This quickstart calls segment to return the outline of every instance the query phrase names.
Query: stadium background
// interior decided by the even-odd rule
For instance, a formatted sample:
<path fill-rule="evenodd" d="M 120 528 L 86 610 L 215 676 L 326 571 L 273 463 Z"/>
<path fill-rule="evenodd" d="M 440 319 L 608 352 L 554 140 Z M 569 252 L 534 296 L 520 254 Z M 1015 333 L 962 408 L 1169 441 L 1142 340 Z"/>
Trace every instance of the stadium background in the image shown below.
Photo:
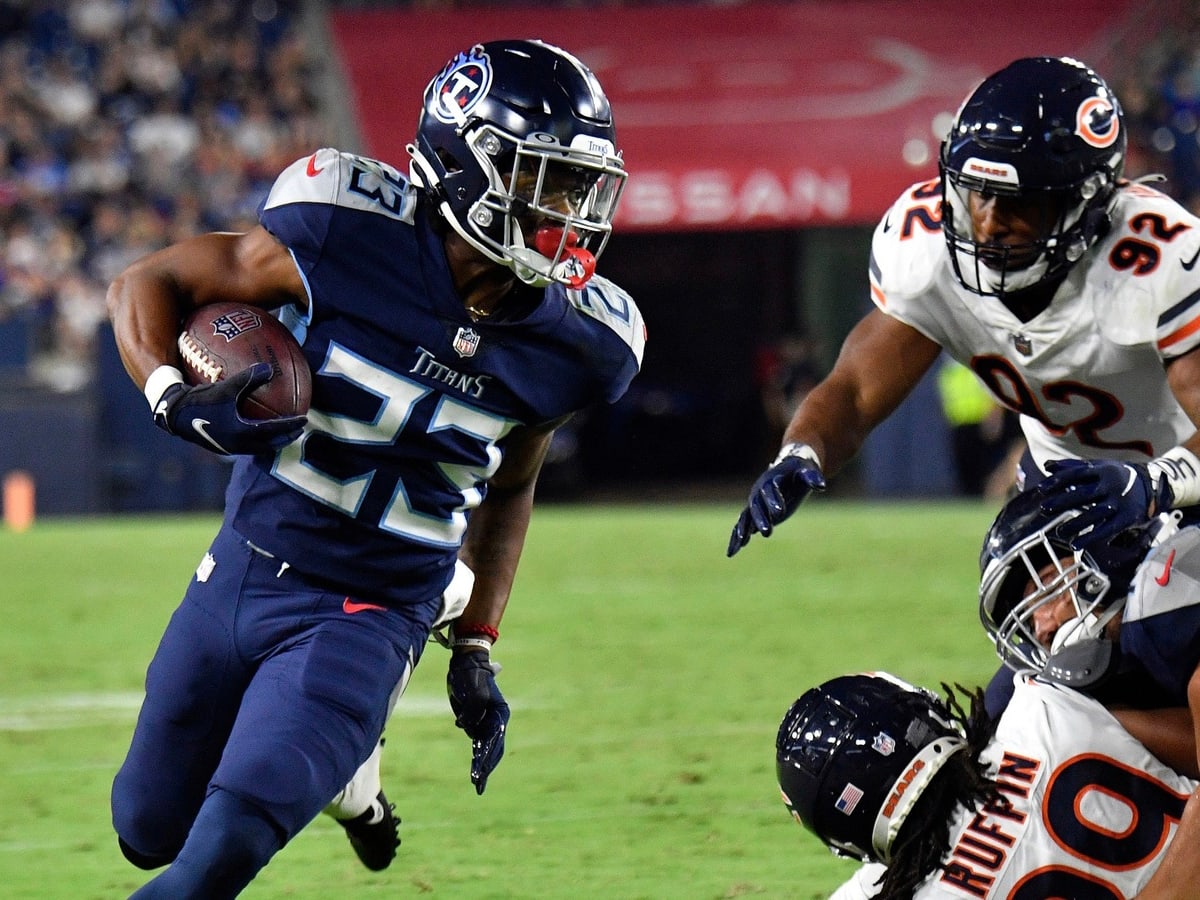
<path fill-rule="evenodd" d="M 645 371 L 628 397 L 566 432 L 543 482 L 543 497 L 581 501 L 540 506 L 497 653 L 514 713 L 505 761 L 482 799 L 468 785 L 466 743 L 447 712 L 441 661 L 419 667 L 390 727 L 384 779 L 403 819 L 399 863 L 380 875 L 358 866 L 335 824 L 320 816 L 253 883 L 246 898 L 309 900 L 328 897 L 633 898 L 826 897 L 852 870 L 790 824 L 775 789 L 771 745 L 780 716 L 799 689 L 845 671 L 882 668 L 922 684 L 984 682 L 997 664 L 977 624 L 977 547 L 995 504 L 926 501 L 953 491 L 945 432 L 932 380 L 878 433 L 850 473 L 785 529 L 726 560 L 726 537 L 750 480 L 773 451 L 770 376 L 800 337 L 799 383 L 827 368 L 844 332 L 866 308 L 865 257 L 869 233 L 885 204 L 912 181 L 933 176 L 934 131 L 974 81 L 1021 52 L 1074 53 L 1101 68 L 1123 97 L 1131 139 L 1130 175 L 1164 171 L 1169 191 L 1197 209 L 1200 20 L 1183 2 L 1008 2 L 998 18 L 983 4 L 854 0 L 787 3 L 305 3 L 280 0 L 0 0 L 0 475 L 19 468 L 36 474 L 42 520 L 22 534 L 0 529 L 0 895 L 15 900 L 122 898 L 150 877 L 119 857 L 108 816 L 108 793 L 141 700 L 145 663 L 215 525 L 226 467 L 212 456 L 156 432 L 119 366 L 104 322 L 103 291 L 110 277 L 136 255 L 200 230 L 244 227 L 278 169 L 322 144 L 394 156 L 412 129 L 418 85 L 452 52 L 481 37 L 539 34 L 562 42 L 599 70 L 612 95 L 638 192 L 600 266 L 637 296 L 652 331 Z M 667 493 L 690 504 L 589 503 L 598 494 L 649 500 Z M 904 494 L 922 502 L 858 502 Z M 167 515 L 73 515 L 156 511 Z"/>
<path fill-rule="evenodd" d="M 597 70 L 612 99 L 631 180 L 614 236 L 600 270 L 630 290 L 643 309 L 651 337 L 643 373 L 620 404 L 581 416 L 558 436 L 542 484 L 542 497 L 580 499 L 632 490 L 643 498 L 679 491 L 734 497 L 773 452 L 780 426 L 769 396 L 780 374 L 804 381 L 826 371 L 844 334 L 868 306 L 864 265 L 871 227 L 906 185 L 936 174 L 936 144 L 959 100 L 976 81 L 1017 55 L 1042 52 L 1082 57 L 1106 75 L 1125 104 L 1130 136 L 1128 174 L 1167 173 L 1166 191 L 1200 208 L 1200 15 L 1185 1 L 1012 0 L 998 17 L 992 5 L 929 0 L 903 4 L 854 0 L 771 3 L 566 2 L 550 4 L 150 0 L 0 1 L 0 475 L 21 469 L 35 476 L 40 514 L 218 509 L 226 471 L 223 462 L 149 428 L 143 402 L 123 374 L 104 318 L 103 292 L 112 275 L 140 254 L 199 231 L 244 228 L 277 171 L 324 144 L 382 157 L 403 168 L 424 82 L 453 52 L 481 38 L 536 35 L 565 45 Z M 943 496 L 957 490 L 947 428 L 932 376 L 871 440 L 858 461 L 834 486 L 834 495 Z M 788 363 L 788 346 L 800 346 L 803 360 Z"/>

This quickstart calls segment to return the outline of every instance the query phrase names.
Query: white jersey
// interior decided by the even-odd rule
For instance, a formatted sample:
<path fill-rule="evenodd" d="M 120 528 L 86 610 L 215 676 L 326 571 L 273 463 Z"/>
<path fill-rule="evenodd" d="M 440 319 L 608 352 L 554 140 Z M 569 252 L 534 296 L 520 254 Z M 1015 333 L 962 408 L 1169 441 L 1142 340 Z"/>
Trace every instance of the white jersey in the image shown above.
<path fill-rule="evenodd" d="M 963 288 L 955 275 L 940 225 L 941 192 L 937 180 L 912 186 L 888 212 L 874 232 L 870 264 L 871 297 L 880 310 L 920 331 L 977 374 L 1002 403 L 1018 413 L 1033 456 L 1040 467 L 1054 458 L 1116 458 L 1142 462 L 1179 444 L 1196 430 L 1168 387 L 1163 363 L 1200 345 L 1200 220 L 1161 192 L 1140 184 L 1119 190 L 1112 229 L 1073 267 L 1048 308 L 1024 324 L 996 298 L 976 295 Z"/>
<path fill-rule="evenodd" d="M 915 893 L 916 900 L 1040 900 L 1047 897 L 1133 897 L 1159 866 L 1189 794 L 1200 784 L 1169 769 L 1133 738 L 1101 704 L 1086 695 L 1058 686 L 1019 677 L 1014 694 L 982 759 L 988 762 L 1007 802 L 968 811 L 960 807 L 951 828 L 951 852 L 943 858 L 944 870 L 931 875 Z M 866 865 L 832 895 L 831 900 L 871 900 L 882 866 Z"/>

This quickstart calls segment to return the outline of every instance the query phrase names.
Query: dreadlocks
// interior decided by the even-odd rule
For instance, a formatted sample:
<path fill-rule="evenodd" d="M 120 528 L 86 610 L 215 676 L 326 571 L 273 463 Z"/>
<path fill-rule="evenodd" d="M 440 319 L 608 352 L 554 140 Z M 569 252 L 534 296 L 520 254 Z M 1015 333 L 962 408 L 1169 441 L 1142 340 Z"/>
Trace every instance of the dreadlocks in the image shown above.
<path fill-rule="evenodd" d="M 969 712 L 965 711 L 953 688 L 942 682 L 942 689 L 946 695 L 945 704 L 950 714 L 963 728 L 968 746 L 948 760 L 920 797 L 898 835 L 893 850 L 892 861 L 879 881 L 880 890 L 876 900 L 911 900 L 916 889 L 934 872 L 942 868 L 942 859 L 950 851 L 950 825 L 957 807 L 975 808 L 999 797 L 998 786 L 979 757 L 994 735 L 996 721 L 989 718 L 984 707 L 984 694 L 981 688 L 969 690 L 956 683 L 957 690 L 969 703 Z"/>

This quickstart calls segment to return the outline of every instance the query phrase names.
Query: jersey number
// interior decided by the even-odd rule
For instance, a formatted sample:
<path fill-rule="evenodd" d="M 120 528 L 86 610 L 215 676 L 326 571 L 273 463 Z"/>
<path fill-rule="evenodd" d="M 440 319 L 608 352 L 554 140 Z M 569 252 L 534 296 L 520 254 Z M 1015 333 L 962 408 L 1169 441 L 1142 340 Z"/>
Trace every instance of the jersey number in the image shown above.
<path fill-rule="evenodd" d="M 1084 863 L 1087 873 L 1058 865 L 1035 870 L 1023 878 L 1009 894 L 1009 900 L 1044 900 L 1051 897 L 1078 900 L 1120 900 L 1124 895 L 1095 872 L 1110 870 L 1125 871 L 1145 866 L 1163 850 L 1172 824 L 1180 819 L 1186 799 L 1149 775 L 1099 755 L 1081 755 L 1070 760 L 1054 772 L 1042 803 L 1042 812 L 1053 841 Z M 1088 793 L 1094 791 L 1129 808 L 1130 825 L 1121 832 L 1111 831 L 1085 819 L 1080 813 Z"/>
<path fill-rule="evenodd" d="M 303 436 L 279 451 L 272 474 L 310 497 L 355 518 L 377 472 L 371 469 L 346 478 L 337 478 L 306 460 L 304 447 L 314 433 L 322 433 L 335 440 L 362 446 L 392 444 L 410 423 L 414 408 L 432 389 L 397 374 L 332 342 L 326 359 L 317 374 L 342 378 L 383 401 L 373 421 L 311 410 Z M 487 480 L 498 469 L 502 454 L 496 444 L 517 423 L 443 396 L 426 426 L 427 434 L 450 429 L 479 439 L 488 462 L 478 465 L 439 463 L 437 467 L 447 483 L 458 495 L 459 501 L 449 515 L 423 511 L 412 502 L 402 478 L 398 479 L 378 525 L 381 530 L 427 545 L 458 547 L 466 526 L 466 512 L 479 504 L 484 496 L 479 483 Z"/>
<path fill-rule="evenodd" d="M 1026 382 L 1014 365 L 1002 356 L 984 355 L 971 359 L 971 367 L 991 392 L 1007 406 L 1018 413 L 1035 419 L 1054 435 L 1061 435 L 1069 430 L 1074 431 L 1080 443 L 1090 447 L 1134 450 L 1149 457 L 1154 455 L 1152 446 L 1146 441 L 1134 440 L 1121 442 L 1107 441 L 1100 437 L 1100 432 L 1118 423 L 1123 415 L 1123 408 L 1117 399 L 1107 392 L 1076 381 L 1050 382 L 1043 386 L 1043 393 L 1048 400 L 1069 405 L 1074 397 L 1090 403 L 1091 413 L 1064 425 L 1051 420 Z"/>

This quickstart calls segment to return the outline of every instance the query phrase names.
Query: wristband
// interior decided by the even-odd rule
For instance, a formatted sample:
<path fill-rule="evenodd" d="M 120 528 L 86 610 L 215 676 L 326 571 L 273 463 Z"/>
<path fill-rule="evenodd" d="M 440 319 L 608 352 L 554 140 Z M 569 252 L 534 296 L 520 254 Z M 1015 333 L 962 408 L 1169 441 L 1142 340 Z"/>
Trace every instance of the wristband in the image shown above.
<path fill-rule="evenodd" d="M 455 621 L 452 626 L 452 632 L 455 638 L 462 637 L 480 636 L 488 638 L 492 643 L 497 642 L 499 635 L 498 629 L 492 626 L 481 623 L 463 623 Z"/>
<path fill-rule="evenodd" d="M 157 411 L 158 403 L 167 389 L 174 384 L 185 384 L 181 370 L 171 365 L 161 365 L 153 371 L 147 379 L 143 392 L 150 406 L 152 413 Z"/>
<path fill-rule="evenodd" d="M 1200 459 L 1191 451 L 1182 446 L 1176 446 L 1148 463 L 1147 468 L 1150 474 L 1152 485 L 1156 494 L 1164 482 L 1170 488 L 1173 507 L 1190 506 L 1200 503 Z"/>
<path fill-rule="evenodd" d="M 790 457 L 797 457 L 809 460 L 821 469 L 821 462 L 815 450 L 808 444 L 797 442 L 791 442 L 784 445 L 775 459 L 772 465 L 777 465 L 781 462 Z"/>
<path fill-rule="evenodd" d="M 451 649 L 464 648 L 471 648 L 480 650 L 490 654 L 492 643 L 485 638 L 467 637 L 453 638 L 450 643 Z"/>

